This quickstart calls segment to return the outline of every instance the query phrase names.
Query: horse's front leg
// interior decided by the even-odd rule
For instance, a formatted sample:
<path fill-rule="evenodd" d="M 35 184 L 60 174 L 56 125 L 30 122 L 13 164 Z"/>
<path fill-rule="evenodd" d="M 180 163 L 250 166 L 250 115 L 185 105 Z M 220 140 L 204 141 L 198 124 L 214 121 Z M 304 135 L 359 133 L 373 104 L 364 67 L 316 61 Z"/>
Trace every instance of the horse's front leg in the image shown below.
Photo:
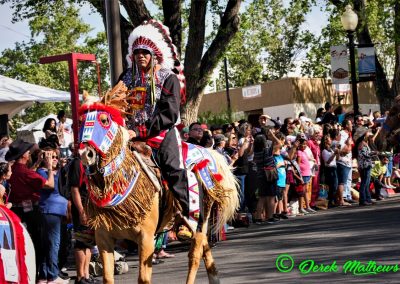
<path fill-rule="evenodd" d="M 199 266 L 201 258 L 203 254 L 203 245 L 207 238 L 206 234 L 198 232 L 196 232 L 192 241 L 192 244 L 189 253 L 189 269 L 187 278 L 186 282 L 187 284 L 191 284 L 195 283 L 195 280 L 196 276 Z"/>
<path fill-rule="evenodd" d="M 114 284 L 114 253 L 115 241 L 106 230 L 101 229 L 97 229 L 95 232 L 96 241 L 102 261 L 103 265 L 103 283 L 108 284 Z"/>
<path fill-rule="evenodd" d="M 219 284 L 220 282 L 218 276 L 218 272 L 212 254 L 211 249 L 208 243 L 207 239 L 205 239 L 205 243 L 203 245 L 203 259 L 207 273 L 209 281 L 209 283 L 214 284 Z"/>
<path fill-rule="evenodd" d="M 143 234 L 138 244 L 139 250 L 139 274 L 138 283 L 151 283 L 152 267 L 152 260 L 155 247 L 154 244 L 154 234 Z"/>

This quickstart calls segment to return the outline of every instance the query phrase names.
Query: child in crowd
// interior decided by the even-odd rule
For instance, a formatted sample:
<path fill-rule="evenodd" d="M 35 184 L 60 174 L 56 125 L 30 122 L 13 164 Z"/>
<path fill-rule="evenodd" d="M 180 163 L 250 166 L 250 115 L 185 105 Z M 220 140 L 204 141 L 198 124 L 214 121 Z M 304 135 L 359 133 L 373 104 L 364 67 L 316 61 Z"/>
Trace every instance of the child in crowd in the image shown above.
<path fill-rule="evenodd" d="M 380 155 L 379 158 L 380 160 L 375 163 L 371 170 L 371 179 L 374 184 L 375 190 L 375 194 L 376 200 L 383 200 L 383 198 L 381 194 L 381 189 L 386 186 L 383 182 L 387 169 L 387 165 L 389 162 L 389 158 L 385 155 Z"/>

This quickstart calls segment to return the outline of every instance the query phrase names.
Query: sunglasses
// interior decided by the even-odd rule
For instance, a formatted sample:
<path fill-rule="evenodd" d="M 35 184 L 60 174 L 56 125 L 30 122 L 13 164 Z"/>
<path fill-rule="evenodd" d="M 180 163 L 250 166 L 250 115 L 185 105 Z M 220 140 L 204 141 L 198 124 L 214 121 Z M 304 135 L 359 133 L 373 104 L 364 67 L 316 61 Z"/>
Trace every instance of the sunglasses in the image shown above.
<path fill-rule="evenodd" d="M 143 54 L 151 54 L 150 51 L 149 51 L 145 49 L 135 49 L 133 52 L 134 55 Z"/>
<path fill-rule="evenodd" d="M 52 156 L 53 159 L 59 159 L 59 156 Z"/>

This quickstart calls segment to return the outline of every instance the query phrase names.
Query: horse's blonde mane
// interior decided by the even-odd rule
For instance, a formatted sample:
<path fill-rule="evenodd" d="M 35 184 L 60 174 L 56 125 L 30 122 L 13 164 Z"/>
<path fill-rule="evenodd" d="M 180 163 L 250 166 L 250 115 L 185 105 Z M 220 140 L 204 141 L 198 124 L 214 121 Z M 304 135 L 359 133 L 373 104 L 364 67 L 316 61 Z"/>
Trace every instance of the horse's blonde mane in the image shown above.
<path fill-rule="evenodd" d="M 239 200 L 238 189 L 239 185 L 238 181 L 232 172 L 232 168 L 227 164 L 225 157 L 216 151 L 211 149 L 207 149 L 215 161 L 218 169 L 218 173 L 224 178 L 219 182 L 220 188 L 215 190 L 222 190 L 221 194 L 222 196 L 222 204 L 218 204 L 220 209 L 216 224 L 214 228 L 215 231 L 219 231 L 229 220 L 233 219 L 236 212 L 239 207 Z"/>

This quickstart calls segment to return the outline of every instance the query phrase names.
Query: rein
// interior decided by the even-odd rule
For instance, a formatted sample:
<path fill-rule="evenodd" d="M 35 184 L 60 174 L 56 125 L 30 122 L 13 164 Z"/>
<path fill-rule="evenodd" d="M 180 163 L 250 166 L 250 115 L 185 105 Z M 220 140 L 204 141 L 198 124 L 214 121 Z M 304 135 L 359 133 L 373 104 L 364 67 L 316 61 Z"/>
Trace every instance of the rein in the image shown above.
<path fill-rule="evenodd" d="M 112 160 L 105 166 L 97 170 L 99 170 L 99 171 L 103 176 L 104 177 L 109 175 L 120 168 L 121 164 L 122 164 L 126 154 L 125 149 L 125 147 L 121 147 L 121 150 L 118 156 L 117 156 Z"/>

